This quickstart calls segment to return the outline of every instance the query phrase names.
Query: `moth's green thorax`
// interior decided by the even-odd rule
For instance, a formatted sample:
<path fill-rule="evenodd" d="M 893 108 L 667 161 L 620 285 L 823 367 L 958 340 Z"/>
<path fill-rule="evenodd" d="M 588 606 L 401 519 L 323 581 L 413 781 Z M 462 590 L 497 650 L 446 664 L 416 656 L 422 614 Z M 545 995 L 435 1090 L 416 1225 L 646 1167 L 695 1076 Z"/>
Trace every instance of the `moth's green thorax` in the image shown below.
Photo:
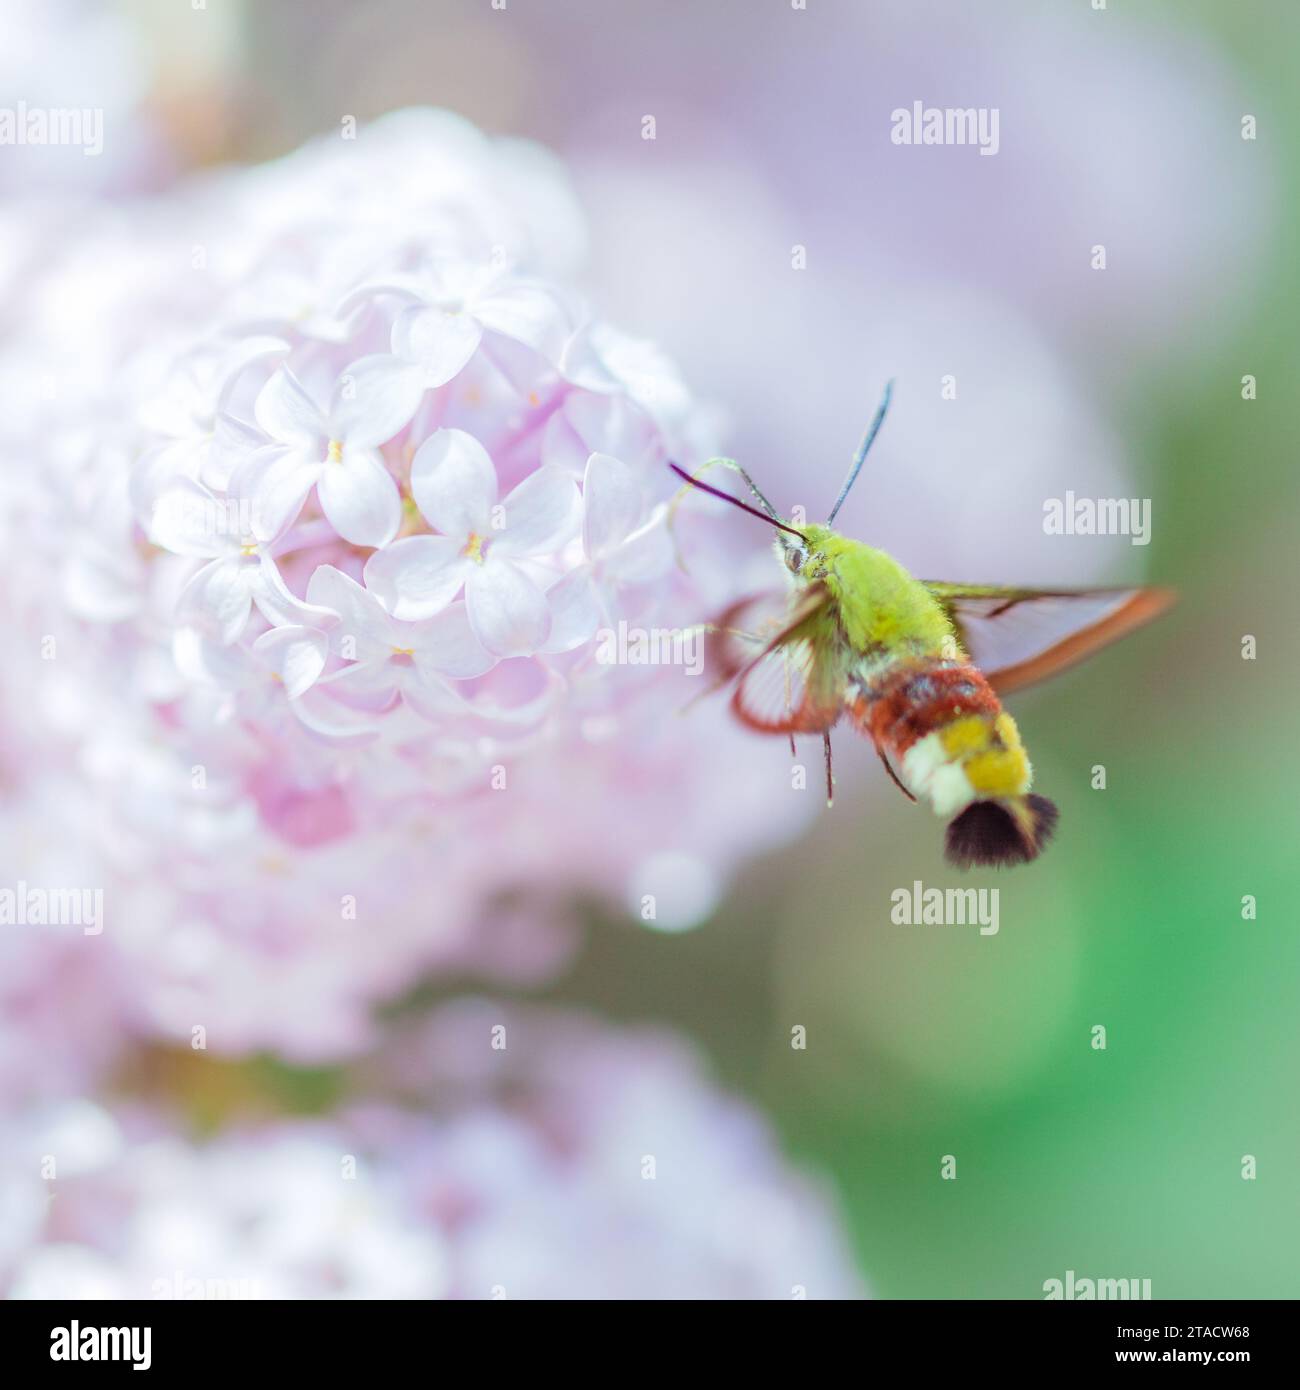
<path fill-rule="evenodd" d="M 835 602 L 839 624 L 853 649 L 862 654 L 882 650 L 892 654 L 906 649 L 939 653 L 955 639 L 954 629 L 944 608 L 925 586 L 886 553 L 819 525 L 806 525 L 801 529 L 808 543 L 806 556 L 796 574 L 796 582 L 825 584 Z M 792 548 L 783 535 L 777 547 L 787 556 Z"/>

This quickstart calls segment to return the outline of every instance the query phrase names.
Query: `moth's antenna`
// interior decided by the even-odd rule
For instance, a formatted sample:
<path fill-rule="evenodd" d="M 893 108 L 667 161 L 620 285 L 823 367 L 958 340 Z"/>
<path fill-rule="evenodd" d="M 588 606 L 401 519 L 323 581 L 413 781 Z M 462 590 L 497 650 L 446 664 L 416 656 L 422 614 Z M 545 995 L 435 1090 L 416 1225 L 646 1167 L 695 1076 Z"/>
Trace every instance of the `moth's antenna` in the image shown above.
<path fill-rule="evenodd" d="M 797 537 L 807 545 L 807 539 L 802 533 L 780 520 L 777 516 L 768 514 L 734 496 L 701 481 L 691 475 L 677 464 L 670 461 L 668 466 L 689 485 L 727 502 L 781 530 Z"/>
<path fill-rule="evenodd" d="M 748 473 L 741 465 L 732 460 L 723 460 L 724 464 L 738 473 L 742 477 L 750 492 L 761 508 L 772 520 L 781 520 L 779 514 Z"/>
<path fill-rule="evenodd" d="M 883 422 L 891 401 L 893 384 L 891 379 L 886 385 L 881 401 L 870 427 L 854 457 L 848 474 L 827 520 L 828 527 L 833 522 L 864 464 L 866 457 Z"/>

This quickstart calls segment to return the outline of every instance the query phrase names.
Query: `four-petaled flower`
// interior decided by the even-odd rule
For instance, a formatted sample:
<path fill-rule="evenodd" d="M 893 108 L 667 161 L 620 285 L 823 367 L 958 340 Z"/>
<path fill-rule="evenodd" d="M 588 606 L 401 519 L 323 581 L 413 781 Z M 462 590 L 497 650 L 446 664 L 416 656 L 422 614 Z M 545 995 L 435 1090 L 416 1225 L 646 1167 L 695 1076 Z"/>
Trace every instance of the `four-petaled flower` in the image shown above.
<path fill-rule="evenodd" d="M 666 508 L 661 504 L 649 510 L 636 471 L 610 455 L 593 452 L 586 463 L 583 487 L 582 563 L 573 567 L 547 594 L 554 619 L 544 651 L 556 653 L 572 650 L 589 640 L 602 621 L 609 621 L 608 594 L 624 585 L 648 582 L 661 577 L 672 565 L 672 544 L 665 522 Z"/>
<path fill-rule="evenodd" d="M 561 551 L 577 535 L 583 506 L 575 480 L 558 470 L 544 467 L 527 477 L 499 504 L 496 469 L 481 443 L 463 430 L 443 429 L 435 432 L 417 451 L 411 467 L 411 491 L 422 516 L 442 534 L 414 536 L 398 541 L 372 556 L 366 565 L 365 582 L 397 619 L 425 619 L 442 609 L 464 587 L 468 622 L 484 647 L 498 657 L 531 655 L 544 647 L 551 633 L 552 614 L 537 561 Z"/>
<path fill-rule="evenodd" d="M 176 619 L 229 646 L 242 635 L 254 603 L 271 624 L 319 626 L 334 616 L 302 603 L 287 587 L 271 554 L 284 528 L 264 528 L 249 497 L 220 498 L 198 483 L 180 476 L 156 499 L 150 520 L 149 537 L 153 543 L 176 554 L 206 560 L 181 591 L 176 604 Z"/>
<path fill-rule="evenodd" d="M 377 369 L 385 375 L 390 391 L 414 412 L 425 390 L 440 387 L 458 375 L 473 357 L 486 335 L 523 345 L 552 367 L 558 367 L 575 326 L 568 309 L 551 289 L 513 276 L 506 267 L 452 261 L 438 264 L 417 276 L 395 276 L 368 286 L 356 298 L 386 291 L 408 302 L 395 318 L 391 333 L 392 354 L 376 358 Z"/>
<path fill-rule="evenodd" d="M 463 602 L 446 605 L 434 616 L 418 621 L 405 621 L 392 615 L 376 595 L 329 564 L 317 568 L 308 584 L 308 603 L 330 610 L 339 617 L 329 634 L 331 651 L 348 664 L 320 681 L 320 688 L 355 708 L 381 711 L 390 707 L 399 695 L 417 712 L 431 719 L 460 707 L 445 681 L 470 679 L 489 671 L 496 660 L 480 643 L 469 625 Z"/>
<path fill-rule="evenodd" d="M 378 365 L 385 359 L 371 356 L 354 362 L 337 380 L 328 410 L 323 412 L 289 369 L 279 368 L 259 394 L 254 407 L 255 419 L 273 443 L 255 451 L 242 468 L 237 484 L 257 498 L 260 511 L 273 529 L 281 530 L 295 519 L 314 485 L 323 514 L 344 539 L 358 546 L 381 547 L 395 536 L 401 519 L 400 493 L 378 450 L 409 422 L 413 408 L 393 388 L 391 376 Z"/>
<path fill-rule="evenodd" d="M 194 627 L 179 628 L 173 642 L 173 657 L 179 670 L 186 676 L 210 684 L 257 707 L 259 712 L 280 703 L 282 697 L 295 707 L 323 673 L 329 654 L 329 640 L 324 631 L 296 624 L 269 628 L 248 646 L 222 646 L 208 640 Z"/>

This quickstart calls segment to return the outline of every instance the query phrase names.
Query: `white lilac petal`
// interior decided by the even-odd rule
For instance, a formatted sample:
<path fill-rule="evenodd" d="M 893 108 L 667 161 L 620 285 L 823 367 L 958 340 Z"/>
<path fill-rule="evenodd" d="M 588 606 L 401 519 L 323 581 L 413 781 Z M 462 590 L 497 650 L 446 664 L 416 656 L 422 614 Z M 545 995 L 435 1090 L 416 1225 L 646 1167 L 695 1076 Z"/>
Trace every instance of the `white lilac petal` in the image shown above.
<path fill-rule="evenodd" d="M 339 622 L 339 616 L 333 608 L 308 602 L 298 598 L 287 586 L 274 559 L 263 550 L 260 554 L 260 568 L 252 586 L 253 599 L 262 615 L 274 626 L 304 626 L 328 632 Z"/>
<path fill-rule="evenodd" d="M 499 657 L 531 655 L 542 647 L 549 637 L 551 618 L 545 594 L 521 568 L 509 559 L 495 558 L 476 568 L 466 581 L 466 598 L 469 620 L 482 644 Z"/>
<path fill-rule="evenodd" d="M 323 672 L 329 649 L 328 638 L 319 631 L 303 626 L 273 627 L 253 642 L 252 650 L 284 685 L 287 697 L 292 700 L 299 697 L 314 684 Z"/>
<path fill-rule="evenodd" d="M 479 360 L 493 371 L 509 389 L 509 395 L 502 398 L 516 406 L 523 400 L 535 409 L 563 390 L 563 384 L 555 368 L 536 352 L 515 340 L 493 334 L 486 342 Z"/>
<path fill-rule="evenodd" d="M 228 413 L 221 413 L 217 418 L 212 440 L 202 464 L 201 479 L 210 488 L 221 490 L 229 486 L 232 475 L 255 453 L 268 445 L 268 438 L 259 428 Z"/>
<path fill-rule="evenodd" d="M 254 364 L 288 354 L 291 346 L 282 338 L 272 335 L 254 335 L 240 339 L 218 362 L 212 375 L 217 388 L 211 403 L 211 415 L 219 415 L 229 401 L 244 371 Z"/>
<path fill-rule="evenodd" d="M 562 354 L 561 369 L 567 381 L 583 389 L 601 394 L 616 394 L 621 388 L 621 383 L 599 349 L 599 333 L 592 324 L 582 324 L 570 337 Z"/>
<path fill-rule="evenodd" d="M 675 559 L 672 539 L 666 523 L 664 507 L 659 507 L 647 522 L 629 536 L 622 544 L 605 556 L 602 562 L 602 574 L 616 583 L 629 584 L 649 583 L 662 578 L 674 567 Z"/>
<path fill-rule="evenodd" d="M 381 712 L 390 706 L 398 695 L 403 671 L 411 667 L 401 667 L 394 661 L 395 649 L 391 646 L 381 654 L 367 656 L 321 678 L 313 689 L 318 689 L 352 709 L 368 712 Z"/>
<path fill-rule="evenodd" d="M 329 413 L 329 428 L 332 438 L 360 448 L 371 448 L 388 442 L 412 420 L 423 394 L 424 384 L 408 365 L 390 354 L 373 354 L 351 363 L 340 376 L 334 390 Z"/>
<path fill-rule="evenodd" d="M 349 660 L 363 661 L 375 655 L 388 656 L 395 644 L 392 637 L 393 623 L 378 599 L 359 584 L 333 566 L 321 565 L 315 569 L 307 585 L 307 603 L 332 610 L 339 620 L 330 633 L 332 650 Z"/>
<path fill-rule="evenodd" d="M 238 645 L 224 646 L 211 640 L 196 628 L 186 627 L 178 630 L 173 637 L 172 654 L 176 667 L 188 680 L 226 690 L 238 690 L 249 684 L 253 671 L 247 649 Z"/>
<path fill-rule="evenodd" d="M 270 378 L 257 396 L 254 408 L 255 419 L 262 429 L 272 438 L 285 443 L 314 444 L 322 442 L 328 433 L 324 414 L 291 370 L 281 366 Z"/>
<path fill-rule="evenodd" d="M 237 538 L 232 539 L 224 520 L 226 510 L 224 502 L 203 486 L 187 478 L 175 478 L 153 499 L 146 531 L 151 542 L 175 554 L 197 558 L 211 558 L 231 553 L 237 546 Z"/>
<path fill-rule="evenodd" d="M 291 703 L 289 707 L 296 718 L 315 735 L 329 743 L 344 746 L 365 744 L 375 741 L 381 730 L 381 717 L 367 711 L 357 709 L 330 697 L 321 689 L 322 682 L 318 682 Z"/>
<path fill-rule="evenodd" d="M 551 414 L 545 425 L 542 437 L 541 460 L 545 465 L 558 468 L 576 478 L 581 479 L 592 450 L 582 439 L 568 418 L 564 405 Z"/>
<path fill-rule="evenodd" d="M 213 560 L 198 571 L 185 587 L 177 601 L 176 618 L 181 624 L 190 625 L 228 645 L 237 640 L 245 627 L 252 607 L 252 586 L 260 565 L 257 559 L 234 555 Z"/>
<path fill-rule="evenodd" d="M 392 616 L 405 621 L 426 619 L 447 606 L 458 594 L 474 565 L 465 555 L 461 541 L 447 536 L 414 536 L 396 541 L 373 554 L 366 563 L 364 574 L 366 588 L 377 597 Z"/>
<path fill-rule="evenodd" d="M 653 451 L 663 449 L 662 439 L 646 412 L 636 403 L 621 395 L 605 396 L 586 391 L 578 391 L 566 397 L 563 411 L 571 426 L 590 451 L 607 453 L 625 462 L 649 461 Z"/>
<path fill-rule="evenodd" d="M 591 452 L 608 454 L 632 466 L 658 466 L 667 455 L 662 437 L 645 411 L 625 397 L 600 395 L 586 390 L 573 390 L 566 395 L 562 405 L 548 420 L 543 437 L 543 460 L 582 477 Z"/>
<path fill-rule="evenodd" d="M 179 480 L 198 481 L 202 463 L 202 451 L 196 449 L 191 440 L 166 442 L 143 451 L 129 481 L 128 494 L 132 513 L 146 531 L 150 528 L 152 512 L 157 499 Z"/>
<path fill-rule="evenodd" d="M 476 697 L 471 711 L 476 718 L 488 723 L 525 728 L 536 726 L 555 710 L 568 689 L 567 683 L 561 674 L 542 663 L 530 658 L 526 663 L 531 669 L 537 685 L 536 693 L 514 693 L 515 699 L 504 700 L 500 691 L 485 690 Z"/>
<path fill-rule="evenodd" d="M 594 635 L 602 620 L 603 610 L 593 576 L 588 566 L 582 565 L 572 570 L 546 591 L 546 598 L 551 614 L 551 626 L 548 639 L 539 650 L 546 653 L 557 654 L 573 650 L 589 641 Z"/>
<path fill-rule="evenodd" d="M 582 517 L 582 500 L 574 479 L 555 468 L 542 467 L 527 477 L 507 496 L 502 505 L 504 525 L 493 532 L 492 549 L 498 555 L 521 557 L 547 555 L 562 549 L 578 532 Z"/>
<path fill-rule="evenodd" d="M 474 316 L 484 328 L 523 344 L 553 365 L 558 365 L 573 328 L 565 307 L 552 292 L 540 286 L 517 284 L 484 295 L 475 302 L 473 309 Z"/>
<path fill-rule="evenodd" d="M 325 463 L 317 480 L 317 493 L 322 511 L 344 539 L 358 546 L 379 547 L 386 545 L 396 534 L 401 522 L 401 503 L 396 484 L 377 454 L 369 450 L 348 448 L 339 459 Z"/>
<path fill-rule="evenodd" d="M 591 559 L 598 559 L 622 543 L 638 525 L 644 508 L 644 501 L 636 475 L 630 467 L 608 454 L 594 453 L 587 460 L 583 485 L 583 542 L 585 554 Z"/>
<path fill-rule="evenodd" d="M 476 707 L 456 691 L 453 686 L 426 662 L 423 668 L 417 663 L 403 672 L 401 683 L 401 697 L 419 717 L 435 725 L 442 726 L 452 719 L 475 715 Z"/>
<path fill-rule="evenodd" d="M 569 381 L 595 393 L 629 397 L 659 421 L 671 422 L 680 419 L 689 406 L 689 396 L 674 362 L 653 342 L 624 334 L 601 322 L 591 322 L 575 333 L 566 346 L 561 370 Z"/>
<path fill-rule="evenodd" d="M 296 519 L 325 466 L 308 449 L 275 444 L 256 449 L 236 468 L 230 480 L 229 492 L 246 505 L 248 529 L 259 541 L 268 541 L 283 534 Z"/>
<path fill-rule="evenodd" d="M 466 602 L 460 601 L 448 606 L 435 616 L 412 626 L 411 642 L 416 667 L 423 674 L 430 671 L 454 679 L 470 679 L 484 674 L 496 664 L 497 658 L 483 646 L 469 622 Z"/>
<path fill-rule="evenodd" d="M 432 266 L 428 278 L 426 298 L 449 311 L 475 308 L 483 296 L 491 292 L 492 287 L 502 282 L 507 271 L 505 267 L 478 260 L 460 258 L 443 261 Z"/>
<path fill-rule="evenodd" d="M 357 309 L 376 298 L 391 296 L 401 301 L 404 307 L 423 304 L 427 297 L 425 280 L 420 275 L 398 270 L 383 273 L 372 278 L 366 278 L 342 297 L 336 307 L 336 312 L 349 316 Z"/>
<path fill-rule="evenodd" d="M 465 312 L 422 306 L 404 309 L 393 323 L 392 348 L 397 356 L 419 366 L 425 387 L 436 388 L 453 379 L 469 363 L 482 339 L 482 329 L 476 318 Z"/>
<path fill-rule="evenodd" d="M 411 490 L 421 513 L 430 524 L 446 535 L 462 540 L 472 535 L 487 536 L 491 530 L 492 511 L 497 499 L 497 478 L 495 468 L 485 448 L 474 436 L 457 429 L 440 429 L 421 445 L 414 457 L 411 470 Z"/>
<path fill-rule="evenodd" d="M 176 437 L 194 439 L 210 433 L 215 418 L 230 399 L 245 369 L 254 363 L 289 352 L 289 344 L 280 338 L 261 335 L 252 335 L 198 350 L 181 361 L 159 394 L 144 403 L 138 416 L 146 428 Z"/>

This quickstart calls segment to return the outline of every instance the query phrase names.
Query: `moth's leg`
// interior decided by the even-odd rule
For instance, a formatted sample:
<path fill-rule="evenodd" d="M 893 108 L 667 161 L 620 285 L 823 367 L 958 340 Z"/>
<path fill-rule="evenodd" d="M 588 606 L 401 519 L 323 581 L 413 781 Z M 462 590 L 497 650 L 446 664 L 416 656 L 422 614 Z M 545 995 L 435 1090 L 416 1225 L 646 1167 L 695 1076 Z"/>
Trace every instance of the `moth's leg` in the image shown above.
<path fill-rule="evenodd" d="M 876 751 L 885 769 L 894 783 L 911 802 L 916 803 L 917 798 L 901 781 L 894 769 L 881 745 L 873 740 Z"/>
<path fill-rule="evenodd" d="M 833 806 L 833 792 L 832 751 L 830 735 L 829 731 L 825 731 L 823 735 L 825 762 L 827 798 L 827 807 Z"/>
<path fill-rule="evenodd" d="M 760 645 L 764 645 L 772 639 L 761 634 L 741 629 L 723 626 L 711 623 L 699 623 L 683 630 L 683 635 L 695 632 L 699 632 L 707 634 L 721 634 L 731 636 Z"/>
<path fill-rule="evenodd" d="M 883 767 L 893 782 L 909 801 L 915 803 L 917 798 L 900 779 L 881 743 L 872 731 L 869 715 L 871 692 L 869 685 L 858 678 L 852 683 L 848 705 L 850 715 L 856 728 L 870 739 Z"/>

